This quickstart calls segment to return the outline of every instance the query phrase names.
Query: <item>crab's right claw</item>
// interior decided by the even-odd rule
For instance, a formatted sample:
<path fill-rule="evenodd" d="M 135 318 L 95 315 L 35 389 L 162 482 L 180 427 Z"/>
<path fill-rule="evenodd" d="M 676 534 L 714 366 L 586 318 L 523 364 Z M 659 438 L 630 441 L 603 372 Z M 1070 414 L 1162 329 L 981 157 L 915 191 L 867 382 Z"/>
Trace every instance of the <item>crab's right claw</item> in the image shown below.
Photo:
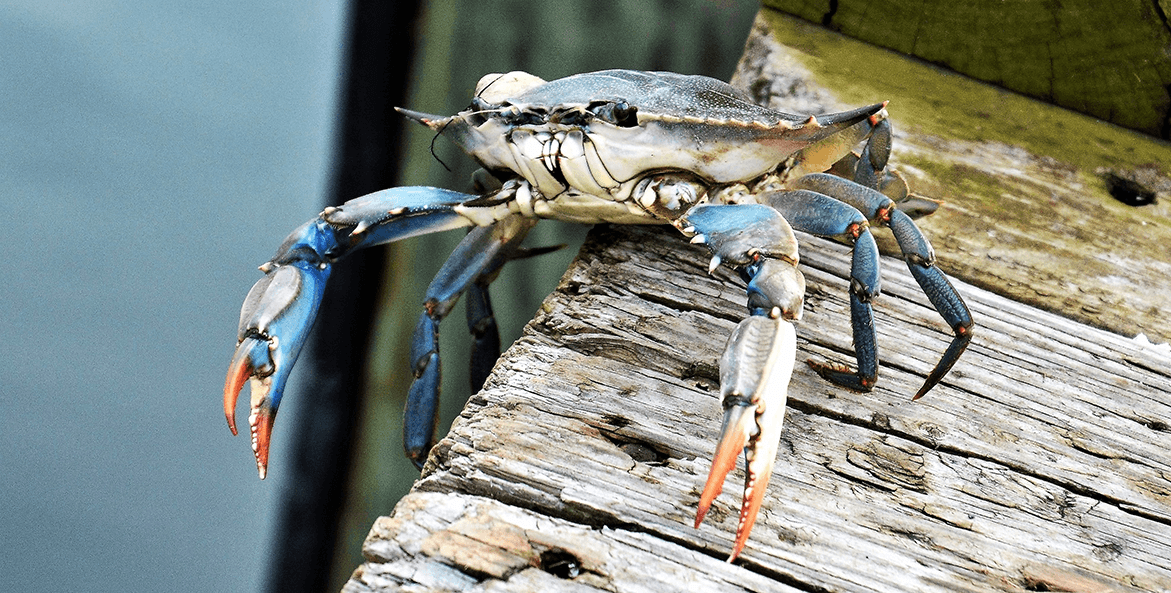
<path fill-rule="evenodd" d="M 744 548 L 762 503 L 775 460 L 781 435 L 788 387 L 796 355 L 796 336 L 793 326 L 785 319 L 755 314 L 743 320 L 731 337 L 720 364 L 721 396 L 725 413 L 721 435 L 698 507 L 695 527 L 699 527 L 714 500 L 720 493 L 727 474 L 734 468 L 740 451 L 744 451 L 747 462 L 747 474 L 734 547 L 727 561 L 734 561 Z"/>
<path fill-rule="evenodd" d="M 473 221 L 459 213 L 455 208 L 479 196 L 430 187 L 409 186 L 386 189 L 351 200 L 339 207 L 327 207 L 315 218 L 300 226 L 287 236 L 272 259 L 259 268 L 266 275 L 251 288 L 241 311 L 237 348 L 229 368 L 224 388 L 224 412 L 231 431 L 236 434 L 235 411 L 238 394 L 245 382 L 251 382 L 251 412 L 249 416 L 253 448 L 261 479 L 266 475 L 271 428 L 289 375 L 315 319 L 333 263 L 353 251 L 410 237 L 473 225 Z"/>
<path fill-rule="evenodd" d="M 271 429 L 288 377 L 315 318 L 330 270 L 328 262 L 297 259 L 281 263 L 269 262 L 260 268 L 267 274 L 252 287 L 242 307 L 238 335 L 238 345 L 229 367 L 224 388 L 224 411 L 230 430 L 236 435 L 235 411 L 238 395 L 245 382 L 251 383 L 251 408 L 249 419 L 253 450 L 261 480 L 266 476 Z M 299 232 L 315 232 L 302 227 L 291 238 Z"/>

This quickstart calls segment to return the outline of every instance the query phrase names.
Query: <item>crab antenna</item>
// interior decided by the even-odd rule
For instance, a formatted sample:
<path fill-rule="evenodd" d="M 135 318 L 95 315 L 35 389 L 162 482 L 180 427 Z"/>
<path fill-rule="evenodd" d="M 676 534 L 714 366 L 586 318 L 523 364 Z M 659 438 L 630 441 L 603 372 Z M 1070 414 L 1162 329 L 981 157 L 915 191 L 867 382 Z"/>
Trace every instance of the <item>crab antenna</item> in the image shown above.
<path fill-rule="evenodd" d="M 448 173 L 452 173 L 452 169 L 437 155 L 435 148 L 436 142 L 438 138 L 443 132 L 447 125 L 447 122 L 444 123 L 435 133 L 430 142 L 430 153 L 435 160 L 441 164 Z"/>

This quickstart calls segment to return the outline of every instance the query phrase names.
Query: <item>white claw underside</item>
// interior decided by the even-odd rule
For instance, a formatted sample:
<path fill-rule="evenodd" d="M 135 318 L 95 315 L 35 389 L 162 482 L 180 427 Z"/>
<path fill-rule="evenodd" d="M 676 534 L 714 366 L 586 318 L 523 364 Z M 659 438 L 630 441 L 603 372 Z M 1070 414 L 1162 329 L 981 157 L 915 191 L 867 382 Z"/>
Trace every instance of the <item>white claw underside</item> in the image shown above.
<path fill-rule="evenodd" d="M 793 325 L 781 319 L 775 319 L 776 333 L 771 344 L 770 352 L 752 399 L 756 407 L 755 434 L 751 435 L 745 448 L 747 471 L 742 507 L 737 529 L 737 545 L 729 561 L 733 559 L 743 546 L 753 525 L 769 481 L 778 451 L 787 401 L 787 390 L 796 358 L 796 337 Z"/>
<path fill-rule="evenodd" d="M 741 446 L 747 462 L 745 484 L 735 543 L 728 561 L 734 560 L 743 549 L 761 506 L 779 446 L 787 397 L 787 388 L 795 361 L 796 337 L 793 326 L 783 319 L 755 316 L 742 321 L 731 337 L 720 362 L 721 393 L 725 410 L 724 427 L 713 456 L 712 466 L 697 509 L 696 528 L 701 523 L 715 498 L 719 495 L 727 475 L 733 469 Z"/>
<path fill-rule="evenodd" d="M 260 378 L 253 376 L 249 378 L 250 394 L 250 411 L 248 419 L 250 428 L 251 445 L 257 464 L 260 479 L 265 479 L 267 470 L 267 459 L 262 459 L 261 430 L 268 427 L 262 426 L 263 419 L 261 412 L 261 406 L 266 399 L 271 389 L 272 380 L 271 376 Z"/>

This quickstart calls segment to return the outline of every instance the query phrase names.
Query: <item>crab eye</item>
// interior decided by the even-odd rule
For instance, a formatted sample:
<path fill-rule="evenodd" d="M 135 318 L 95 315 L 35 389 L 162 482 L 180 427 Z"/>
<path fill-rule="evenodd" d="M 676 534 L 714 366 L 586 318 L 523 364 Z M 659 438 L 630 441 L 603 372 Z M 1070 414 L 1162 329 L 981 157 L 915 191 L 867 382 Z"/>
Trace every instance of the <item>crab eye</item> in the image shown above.
<path fill-rule="evenodd" d="M 637 107 L 631 105 L 622 99 L 615 101 L 609 101 L 602 103 L 592 103 L 588 109 L 600 119 L 620 127 L 636 127 L 638 124 L 636 115 L 637 111 Z"/>
<path fill-rule="evenodd" d="M 545 109 L 528 106 L 522 107 L 513 105 L 501 111 L 501 118 L 510 125 L 518 126 L 529 125 L 540 125 L 548 122 L 548 114 Z"/>
<path fill-rule="evenodd" d="M 629 105 L 626 101 L 618 101 L 613 106 L 612 114 L 615 123 L 622 127 L 636 127 L 638 124 L 636 115 L 637 111 L 637 107 Z"/>
<path fill-rule="evenodd" d="M 477 126 L 487 121 L 488 115 L 494 111 L 495 106 L 475 96 L 472 101 L 467 110 L 468 114 L 466 119 L 470 125 Z"/>

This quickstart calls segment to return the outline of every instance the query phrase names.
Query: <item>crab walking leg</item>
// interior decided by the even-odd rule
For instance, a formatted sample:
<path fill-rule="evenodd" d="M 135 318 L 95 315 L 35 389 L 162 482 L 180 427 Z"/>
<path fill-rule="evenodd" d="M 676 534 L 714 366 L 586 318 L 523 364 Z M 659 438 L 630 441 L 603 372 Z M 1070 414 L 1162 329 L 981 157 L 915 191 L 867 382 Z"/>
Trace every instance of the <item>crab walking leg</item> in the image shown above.
<path fill-rule="evenodd" d="M 853 340 L 858 368 L 857 373 L 844 366 L 810 361 L 810 366 L 826 379 L 838 385 L 858 391 L 870 391 L 877 381 L 878 367 L 878 356 L 871 302 L 879 295 L 881 287 L 878 249 L 865 216 L 854 207 L 825 195 L 807 190 L 797 190 L 763 195 L 761 199 L 779 211 L 795 229 L 824 237 L 836 239 L 853 247 L 850 281 L 850 299 Z"/>
<path fill-rule="evenodd" d="M 232 434 L 236 434 L 235 410 L 239 392 L 245 383 L 251 383 L 251 402 L 249 420 L 253 450 L 261 479 L 266 476 L 271 430 L 287 380 L 315 318 L 333 263 L 354 250 L 419 235 L 470 226 L 474 223 L 454 209 L 459 204 L 479 197 L 432 187 L 401 187 L 381 191 L 329 208 L 291 233 L 281 245 L 273 259 L 259 267 L 266 274 L 251 289 L 242 307 L 238 332 L 238 344 L 226 377 L 223 400 L 225 416 Z"/>
<path fill-rule="evenodd" d="M 971 315 L 965 303 L 943 273 L 935 265 L 935 256 L 929 242 L 907 214 L 898 209 L 890 198 L 874 190 L 835 176 L 824 174 L 810 174 L 796 181 L 795 187 L 823 193 L 855 207 L 871 221 L 891 227 L 909 270 L 934 307 L 952 329 L 954 338 L 913 399 L 921 398 L 944 377 L 970 343 L 973 326 Z"/>
<path fill-rule="evenodd" d="M 924 395 L 947 374 L 971 341 L 973 322 L 967 306 L 946 277 L 935 265 L 934 252 L 926 238 L 910 218 L 900 210 L 892 209 L 888 215 L 889 224 L 902 251 L 909 270 L 932 304 L 953 330 L 954 337 L 940 360 L 912 399 L 918 399 Z"/>
<path fill-rule="evenodd" d="M 485 383 L 500 355 L 501 345 L 499 330 L 493 311 L 488 289 L 489 284 L 494 281 L 504 261 L 494 269 L 481 274 L 469 285 L 465 293 L 467 299 L 466 308 L 466 315 L 468 330 L 473 339 L 470 347 L 469 374 L 470 393 L 477 393 Z M 509 261 L 541 255 L 563 249 L 565 244 L 531 248 L 509 248 Z M 514 242 L 520 244 L 520 238 Z"/>
<path fill-rule="evenodd" d="M 488 290 L 488 282 L 474 282 L 467 290 L 466 314 L 468 329 L 473 338 L 469 366 L 469 384 L 472 393 L 479 392 L 495 364 L 501 350 L 501 342 L 498 326 L 494 315 Z"/>
<path fill-rule="evenodd" d="M 735 466 L 738 455 L 743 449 L 746 461 L 745 486 L 734 546 L 727 562 L 735 560 L 744 548 L 762 503 L 775 461 L 782 431 L 788 387 L 796 355 L 796 337 L 793 325 L 781 318 L 754 315 L 742 321 L 731 337 L 720 363 L 721 399 L 725 411 L 721 433 L 708 477 L 698 505 L 695 526 L 699 527 L 714 500 L 720 493 L 727 475 Z"/>
<path fill-rule="evenodd" d="M 441 374 L 438 341 L 439 324 L 447 315 L 463 293 L 470 287 L 480 285 L 486 287 L 505 263 L 517 255 L 520 244 L 537 220 L 513 215 L 489 226 L 473 228 L 457 247 L 442 267 L 426 291 L 424 306 L 412 338 L 410 357 L 415 378 L 408 392 L 404 425 L 404 447 L 407 456 L 420 468 L 433 444 L 438 412 Z M 489 310 L 480 312 L 492 318 Z"/>
<path fill-rule="evenodd" d="M 882 119 L 874 124 L 871 134 L 863 149 L 856 165 L 853 180 L 857 183 L 877 190 L 883 177 L 882 172 L 888 162 L 892 141 L 891 125 L 888 119 Z"/>
<path fill-rule="evenodd" d="M 873 116 L 867 121 L 857 125 L 861 127 L 870 124 L 869 133 L 860 156 L 849 152 L 842 153 L 842 158 L 826 170 L 864 186 L 877 190 L 895 201 L 899 209 L 914 219 L 933 214 L 938 208 L 941 202 L 910 193 L 910 189 L 905 179 L 896 171 L 884 171 L 889 159 L 892 142 L 892 129 L 889 119 Z"/>

